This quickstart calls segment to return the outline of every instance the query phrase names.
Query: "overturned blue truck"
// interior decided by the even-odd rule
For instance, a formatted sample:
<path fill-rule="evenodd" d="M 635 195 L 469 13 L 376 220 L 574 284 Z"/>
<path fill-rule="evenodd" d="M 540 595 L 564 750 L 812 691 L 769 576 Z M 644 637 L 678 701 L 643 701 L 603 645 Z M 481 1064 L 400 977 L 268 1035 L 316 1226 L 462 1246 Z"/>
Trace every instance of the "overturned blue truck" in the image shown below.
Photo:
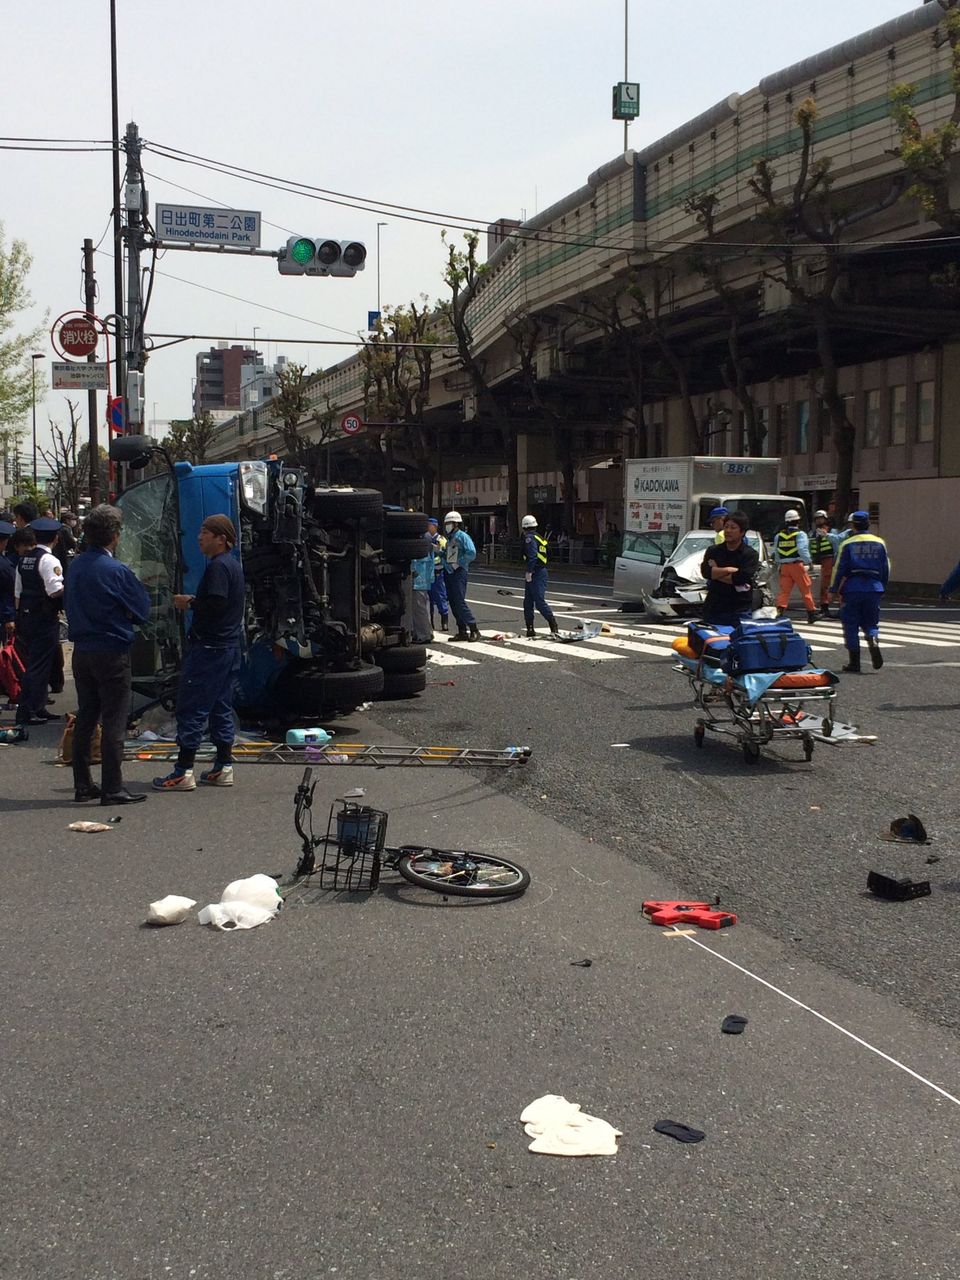
<path fill-rule="evenodd" d="M 162 457 L 167 462 L 162 470 L 126 487 L 116 502 L 125 515 L 119 556 L 134 569 L 150 593 L 153 605 L 150 620 L 140 631 L 131 655 L 133 688 L 142 699 L 173 705 L 185 637 L 184 618 L 173 608 L 173 595 L 195 590 L 205 563 L 195 540 L 201 522 L 212 513 L 229 516 L 239 533 L 238 554 L 246 578 L 245 654 L 234 705 L 242 719 L 291 723 L 347 714 L 369 699 L 409 697 L 425 688 L 426 649 L 410 640 L 410 562 L 431 550 L 424 514 L 386 509 L 381 492 L 374 489 L 312 486 L 303 468 L 275 459 L 196 465 L 166 460 L 162 449 L 145 436 L 122 436 L 111 442 L 111 458 L 135 473 Z"/>

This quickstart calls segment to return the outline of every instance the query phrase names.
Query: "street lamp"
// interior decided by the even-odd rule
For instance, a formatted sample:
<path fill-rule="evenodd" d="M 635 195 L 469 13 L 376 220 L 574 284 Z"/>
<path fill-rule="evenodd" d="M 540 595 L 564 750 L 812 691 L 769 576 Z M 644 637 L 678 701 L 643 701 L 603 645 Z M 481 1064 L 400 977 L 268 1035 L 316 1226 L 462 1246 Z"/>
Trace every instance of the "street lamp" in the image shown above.
<path fill-rule="evenodd" d="M 386 221 L 377 223 L 377 310 L 379 315 L 381 308 L 381 286 L 380 263 L 380 228 L 389 225 Z"/>
<path fill-rule="evenodd" d="M 36 490 L 38 481 L 37 464 L 37 441 L 36 418 L 36 361 L 46 358 L 44 353 L 35 353 L 31 355 L 32 385 L 32 465 L 34 490 Z"/>

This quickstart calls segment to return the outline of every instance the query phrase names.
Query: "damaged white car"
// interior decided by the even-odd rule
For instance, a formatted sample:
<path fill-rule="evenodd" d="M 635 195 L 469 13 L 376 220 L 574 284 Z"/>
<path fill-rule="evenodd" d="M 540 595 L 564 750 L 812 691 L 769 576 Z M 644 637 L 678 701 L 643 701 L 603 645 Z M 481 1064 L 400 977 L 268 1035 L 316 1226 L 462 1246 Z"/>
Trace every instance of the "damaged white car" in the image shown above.
<path fill-rule="evenodd" d="M 657 586 L 650 591 L 643 590 L 642 598 L 645 609 L 652 618 L 664 619 L 687 616 L 696 616 L 702 613 L 707 585 L 700 572 L 705 552 L 715 544 L 716 536 L 712 530 L 698 530 L 686 534 L 663 564 Z M 760 559 L 753 609 L 765 608 L 773 603 L 769 584 L 774 567 L 764 541 L 757 532 L 751 531 L 746 534 L 746 542 L 758 552 Z"/>

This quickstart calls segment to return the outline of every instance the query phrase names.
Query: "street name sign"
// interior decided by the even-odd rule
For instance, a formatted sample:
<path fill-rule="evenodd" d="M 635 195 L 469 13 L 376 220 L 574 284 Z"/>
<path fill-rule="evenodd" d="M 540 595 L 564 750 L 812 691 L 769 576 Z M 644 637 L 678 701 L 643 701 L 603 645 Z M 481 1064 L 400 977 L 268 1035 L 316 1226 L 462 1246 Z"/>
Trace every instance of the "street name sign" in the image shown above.
<path fill-rule="evenodd" d="M 109 366 L 107 362 L 76 363 L 72 362 L 51 362 L 52 389 L 65 390 L 109 390 Z"/>
<path fill-rule="evenodd" d="M 261 213 L 253 211 L 161 204 L 155 207 L 155 227 L 158 240 L 194 243 L 211 243 L 259 248 L 261 240 Z"/>

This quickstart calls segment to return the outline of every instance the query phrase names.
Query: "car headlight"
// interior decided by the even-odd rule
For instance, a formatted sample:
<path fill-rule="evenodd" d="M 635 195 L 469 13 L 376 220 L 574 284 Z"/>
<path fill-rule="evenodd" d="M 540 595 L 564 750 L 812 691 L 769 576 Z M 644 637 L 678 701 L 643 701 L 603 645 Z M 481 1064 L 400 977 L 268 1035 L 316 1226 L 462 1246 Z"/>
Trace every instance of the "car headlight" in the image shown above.
<path fill-rule="evenodd" d="M 239 463 L 240 493 L 242 505 L 262 515 L 266 512 L 268 489 L 268 474 L 266 462 L 257 461 Z"/>

